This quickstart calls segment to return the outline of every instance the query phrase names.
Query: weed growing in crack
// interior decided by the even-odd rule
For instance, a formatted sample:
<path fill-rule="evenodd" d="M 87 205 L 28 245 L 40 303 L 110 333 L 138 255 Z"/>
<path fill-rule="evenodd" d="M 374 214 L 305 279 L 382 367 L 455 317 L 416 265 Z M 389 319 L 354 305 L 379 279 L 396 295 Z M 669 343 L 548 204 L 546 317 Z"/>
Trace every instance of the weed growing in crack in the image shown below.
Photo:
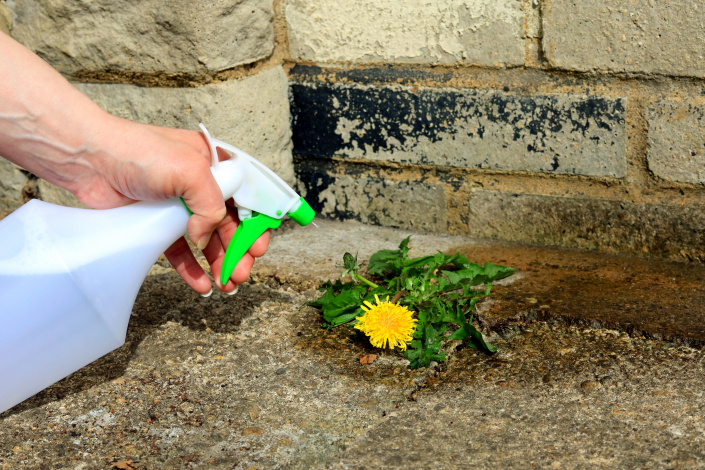
<path fill-rule="evenodd" d="M 441 346 L 445 341 L 462 340 L 469 346 L 493 354 L 497 349 L 485 341 L 481 333 L 473 324 L 473 308 L 478 301 L 490 294 L 492 282 L 508 277 L 516 271 L 512 268 L 486 263 L 482 266 L 469 262 L 463 254 L 446 255 L 440 252 L 434 255 L 414 258 L 408 258 L 410 237 L 406 237 L 396 250 L 380 250 L 371 256 L 366 269 L 368 278 L 359 274 L 362 269 L 355 256 L 345 252 L 343 276 L 350 275 L 351 281 L 343 282 L 339 279 L 334 282 L 329 281 L 323 284 L 321 297 L 308 304 L 321 310 L 325 327 L 332 328 L 348 323 L 368 335 L 374 347 L 401 347 L 412 368 L 426 367 L 433 361 L 443 362 L 446 358 Z M 390 321 L 377 319 L 374 327 L 367 317 L 374 308 L 383 304 Z M 406 322 L 400 313 L 402 308 L 410 313 Z M 379 302 L 379 297 L 386 298 L 385 302 Z"/>

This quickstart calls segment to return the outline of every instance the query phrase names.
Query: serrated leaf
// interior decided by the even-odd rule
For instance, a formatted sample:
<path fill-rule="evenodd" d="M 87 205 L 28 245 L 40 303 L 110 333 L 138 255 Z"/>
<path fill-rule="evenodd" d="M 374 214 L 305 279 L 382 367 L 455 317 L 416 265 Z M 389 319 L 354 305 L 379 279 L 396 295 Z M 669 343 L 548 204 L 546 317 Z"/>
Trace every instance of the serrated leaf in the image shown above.
<path fill-rule="evenodd" d="M 426 265 L 430 262 L 434 260 L 434 256 L 425 256 L 406 260 L 402 263 L 405 270 L 410 270 L 413 268 L 422 267 Z"/>
<path fill-rule="evenodd" d="M 443 270 L 444 271 L 441 271 L 446 277 L 448 279 L 448 283 L 452 284 L 453 285 L 457 285 L 463 277 L 456 272 Z"/>
<path fill-rule="evenodd" d="M 335 285 L 331 286 L 322 297 L 315 301 L 308 304 L 319 307 L 322 311 L 325 320 L 330 323 L 333 323 L 333 319 L 343 314 L 351 313 L 351 310 L 357 310 L 367 290 L 364 286 L 358 286 L 351 283 L 344 284 L 337 296 L 335 293 Z"/>
<path fill-rule="evenodd" d="M 398 250 L 380 250 L 371 256 L 367 269 L 369 273 L 375 275 L 394 274 L 395 276 L 400 274 L 403 264 L 403 262 L 406 258 L 409 250 L 408 245 L 410 238 L 409 236 L 400 243 Z"/>

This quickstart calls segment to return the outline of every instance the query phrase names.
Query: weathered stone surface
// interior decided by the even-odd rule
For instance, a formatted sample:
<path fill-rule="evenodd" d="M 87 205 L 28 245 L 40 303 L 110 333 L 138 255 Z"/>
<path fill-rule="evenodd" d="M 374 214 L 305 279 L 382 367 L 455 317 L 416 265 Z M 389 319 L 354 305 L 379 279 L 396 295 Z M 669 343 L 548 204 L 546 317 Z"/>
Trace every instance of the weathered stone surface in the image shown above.
<path fill-rule="evenodd" d="M 705 76 L 705 9 L 700 1 L 694 0 L 677 0 L 666 2 L 643 0 L 628 2 L 617 0 L 547 0 L 543 3 L 544 55 L 553 67 L 582 71 L 636 72 L 701 77 Z"/>
<path fill-rule="evenodd" d="M 76 84 L 78 88 L 98 103 L 102 108 L 115 115 L 140 122 L 178 128 L 198 129 L 198 122 L 204 123 L 213 137 L 231 144 L 249 153 L 273 170 L 288 183 L 293 184 L 294 178 L 291 151 L 291 137 L 287 79 L 281 67 L 276 67 L 246 78 L 198 88 L 146 88 L 126 85 L 108 84 Z M 139 142 L 134 142 L 135 150 L 139 152 Z"/>
<path fill-rule="evenodd" d="M 12 21 L 10 12 L 5 2 L 0 2 L 0 31 L 10 35 Z"/>
<path fill-rule="evenodd" d="M 72 207 L 86 208 L 86 206 L 80 202 L 78 200 L 75 196 L 66 190 L 38 178 L 37 183 L 41 200 L 55 204 Z"/>
<path fill-rule="evenodd" d="M 324 158 L 337 157 L 406 163 L 441 165 L 509 171 L 523 171 L 622 178 L 626 175 L 626 160 L 625 99 L 560 94 L 531 96 L 476 90 L 365 86 L 343 84 L 301 83 L 292 85 L 292 103 L 294 152 L 299 155 Z"/>
<path fill-rule="evenodd" d="M 12 163 L 0 157 L 0 198 L 4 198 L 21 201 L 22 197 L 22 190 L 29 179 L 26 174 L 22 173 L 18 167 Z"/>
<path fill-rule="evenodd" d="M 419 469 L 501 468 L 506 469 L 546 468 L 699 468 L 704 462 L 699 382 L 705 379 L 702 351 L 661 342 L 630 338 L 616 331 L 535 324 L 503 334 L 504 338 L 495 340 L 500 352 L 491 357 L 471 352 L 461 354 L 441 376 L 439 386 L 432 385 L 417 395 L 414 401 L 387 415 L 353 442 L 327 469 L 370 469 L 374 468 Z"/>
<path fill-rule="evenodd" d="M 18 208 L 22 205 L 22 201 L 17 199 L 11 198 L 0 197 L 0 220 L 6 216 L 10 213 Z"/>
<path fill-rule="evenodd" d="M 625 252 L 645 252 L 662 256 L 677 256 L 687 255 L 696 258 L 703 256 L 702 248 L 705 244 L 705 235 L 702 230 L 705 223 L 705 209 L 697 206 L 673 206 L 661 204 L 631 203 L 618 201 L 507 193 L 480 190 L 473 192 L 469 202 L 469 235 L 473 237 L 525 242 L 546 245 L 555 245 Z"/>
<path fill-rule="evenodd" d="M 668 181 L 703 184 L 705 180 L 705 106 L 698 106 L 686 103 L 662 102 L 650 107 L 648 111 L 648 159 L 649 169 L 658 177 Z"/>
<path fill-rule="evenodd" d="M 345 326 L 331 331 L 320 328 L 320 314 L 304 304 L 320 292 L 299 290 L 279 273 L 296 272 L 308 278 L 331 279 L 317 269 L 328 264 L 331 278 L 340 273 L 335 267 L 346 250 L 366 259 L 376 249 L 393 249 L 409 234 L 414 257 L 463 244 L 478 262 L 478 247 L 492 260 L 504 259 L 508 244 L 485 244 L 461 237 L 323 221 L 320 228 L 298 227 L 273 238 L 269 253 L 263 259 L 272 269 L 259 283 L 244 283 L 234 298 L 215 293 L 207 300 L 190 291 L 171 269 L 155 265 L 137 299 L 124 346 L 0 416 L 0 469 L 42 468 L 48 461 L 56 468 L 199 468 L 270 469 L 402 468 L 406 469 L 509 468 L 548 468 L 699 468 L 703 466 L 702 384 L 705 380 L 704 351 L 613 329 L 570 326 L 541 305 L 550 321 L 538 321 L 527 311 L 499 312 L 493 300 L 500 286 L 509 295 L 529 297 L 530 291 L 517 288 L 531 278 L 539 286 L 556 259 L 527 256 L 526 247 L 513 246 L 513 254 L 522 253 L 521 273 L 502 286 L 495 285 L 490 300 L 481 304 L 482 317 L 490 324 L 498 312 L 511 319 L 483 331 L 499 351 L 491 356 L 469 348 L 449 351 L 449 362 L 434 368 L 409 371 L 399 353 L 372 348 Z M 653 261 L 640 273 L 662 288 L 653 289 L 654 302 L 640 305 L 669 324 L 678 324 L 684 317 L 663 315 L 664 291 L 670 303 L 680 301 L 671 292 L 689 293 L 679 302 L 687 307 L 693 281 L 701 297 L 703 266 L 682 263 L 693 276 L 687 283 L 668 275 L 677 263 Z M 587 253 L 585 265 L 574 251 L 575 270 L 560 286 L 580 292 L 583 286 L 574 275 L 601 275 L 624 284 L 625 297 L 613 299 L 616 306 L 636 294 L 619 265 L 628 257 Z M 372 353 L 379 355 L 372 364 L 360 365 L 359 356 Z M 591 306 L 589 296 L 573 313 L 584 316 Z M 703 317 L 703 302 L 692 302 L 692 314 Z M 638 323 L 644 310 L 635 308 L 630 315 Z M 614 269 L 592 271 L 592 265 L 614 265 Z M 540 254 L 563 251 L 544 249 Z"/>
<path fill-rule="evenodd" d="M 420 230 L 442 232 L 447 231 L 447 202 L 443 187 L 416 181 L 397 182 L 383 177 L 349 175 L 333 176 L 314 163 L 308 162 L 297 168 L 298 177 L 304 187 L 311 190 L 310 197 L 305 190 L 303 195 L 315 210 L 322 216 L 356 220 L 377 225 L 409 229 L 414 228 Z"/>
<path fill-rule="evenodd" d="M 10 162 L 0 157 L 0 210 L 13 211 L 23 204 L 24 191 L 28 183 L 32 182 L 32 189 L 39 192 L 34 195 L 45 201 L 66 206 L 79 207 L 85 207 L 72 194 L 67 191 L 38 178 L 30 177 L 17 166 Z"/>
<path fill-rule="evenodd" d="M 490 66 L 523 64 L 525 44 L 522 35 L 524 17 L 519 0 L 463 0 L 416 2 L 397 0 L 392 2 L 331 0 L 322 1 L 308 0 L 289 0 L 286 10 L 291 53 L 294 58 L 322 62 L 352 61 L 357 62 L 460 63 Z"/>
<path fill-rule="evenodd" d="M 194 1 L 166 0 L 97 2 L 89 0 L 71 0 L 59 2 L 43 0 L 8 0 L 7 4 L 12 12 L 14 37 L 34 51 L 63 73 L 111 70 L 137 72 L 205 73 L 221 70 L 256 61 L 269 55 L 273 49 L 273 15 L 271 1 L 259 0 L 198 0 Z"/>
<path fill-rule="evenodd" d="M 194 463 L 205 468 L 293 468 L 308 469 L 335 456 L 351 436 L 356 435 L 404 399 L 408 376 L 403 358 L 391 354 L 367 369 L 356 363 L 357 354 L 370 349 L 331 334 L 321 337 L 316 321 L 317 313 L 302 305 L 307 299 L 299 294 L 270 289 L 265 286 L 243 286 L 235 298 L 216 294 L 206 302 L 189 290 L 172 270 L 161 269 L 148 280 L 144 288 L 155 293 L 140 297 L 134 309 L 126 345 L 0 417 L 0 469 L 6 463 L 13 468 L 32 468 L 51 460 L 65 462 L 63 455 L 71 455 L 70 468 L 76 465 L 73 452 L 93 451 L 77 460 L 92 468 L 115 468 L 117 463 L 131 460 L 141 467 L 178 468 Z M 362 376 L 363 371 L 383 371 L 391 377 L 386 385 Z M 58 447 L 37 445 L 58 429 Z M 14 434 L 16 425 L 32 431 L 32 436 Z M 378 402 L 372 409 L 361 406 L 372 398 Z M 26 426 L 28 420 L 40 419 L 43 424 Z M 320 346 L 325 350 L 322 357 L 316 351 Z M 395 378 L 405 378 L 404 383 L 391 381 Z"/>

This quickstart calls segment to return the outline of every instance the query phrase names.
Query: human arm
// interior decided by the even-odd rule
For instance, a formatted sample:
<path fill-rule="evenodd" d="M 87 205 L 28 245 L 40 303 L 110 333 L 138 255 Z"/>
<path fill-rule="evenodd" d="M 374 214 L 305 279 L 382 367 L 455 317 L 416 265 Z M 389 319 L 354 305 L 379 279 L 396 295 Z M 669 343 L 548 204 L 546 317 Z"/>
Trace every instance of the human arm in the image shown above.
<path fill-rule="evenodd" d="M 238 224 L 236 213 L 226 207 L 219 189 L 210 171 L 210 155 L 207 143 L 199 132 L 158 127 L 136 123 L 107 114 L 45 62 L 8 36 L 0 32 L 0 128 L 0 155 L 49 182 L 68 190 L 89 207 L 100 209 L 122 206 L 139 200 L 151 201 L 181 196 L 193 213 L 188 222 L 188 234 L 203 252 L 211 267 L 218 287 L 227 292 L 234 291 L 237 283 L 246 281 L 256 257 L 264 254 L 268 245 L 268 233 L 258 240 L 238 265 L 229 282 L 223 287 L 218 280 L 225 249 Z M 164 253 L 177 271 L 195 291 L 204 294 L 210 291 L 211 281 L 197 262 L 184 239 L 180 239 Z"/>

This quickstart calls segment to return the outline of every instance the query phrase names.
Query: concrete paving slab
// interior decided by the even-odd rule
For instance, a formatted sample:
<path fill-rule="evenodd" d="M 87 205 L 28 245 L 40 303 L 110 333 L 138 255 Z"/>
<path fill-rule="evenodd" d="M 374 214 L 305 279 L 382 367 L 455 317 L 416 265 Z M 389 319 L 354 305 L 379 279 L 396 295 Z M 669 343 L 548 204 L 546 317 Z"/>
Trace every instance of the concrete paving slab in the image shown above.
<path fill-rule="evenodd" d="M 657 303 L 674 292 L 663 279 L 680 274 L 690 292 L 697 292 L 698 265 L 620 257 L 584 252 L 490 244 L 447 235 L 413 233 L 412 255 L 463 249 L 476 261 L 504 262 L 520 268 L 520 274 L 495 287 L 495 301 L 484 306 L 485 335 L 500 350 L 492 356 L 453 344 L 446 364 L 410 372 L 400 353 L 376 350 L 355 332 L 347 328 L 321 330 L 319 313 L 304 303 L 317 295 L 316 284 L 340 273 L 335 265 L 346 250 L 364 259 L 379 248 L 395 248 L 410 231 L 320 220 L 319 229 L 290 227 L 276 234 L 266 257 L 258 262 L 253 278 L 233 298 L 216 293 L 207 300 L 190 291 L 170 268 L 157 265 L 146 280 L 134 308 L 125 345 L 0 416 L 0 468 L 205 469 L 467 468 L 471 465 L 505 468 L 640 468 L 696 468 L 705 465 L 702 386 L 705 376 L 702 350 L 613 328 L 592 328 L 596 312 L 625 310 L 636 290 L 662 292 L 641 304 L 645 312 L 667 310 L 679 302 Z M 681 304 L 663 324 L 679 324 L 686 309 Z M 595 300 L 595 309 L 584 308 L 587 303 L 567 301 L 579 294 Z M 360 364 L 360 355 L 379 354 L 371 365 Z M 638 316 L 614 317 L 615 328 Z M 631 283 L 614 276 L 634 277 Z M 607 290 L 608 280 L 617 287 Z"/>

